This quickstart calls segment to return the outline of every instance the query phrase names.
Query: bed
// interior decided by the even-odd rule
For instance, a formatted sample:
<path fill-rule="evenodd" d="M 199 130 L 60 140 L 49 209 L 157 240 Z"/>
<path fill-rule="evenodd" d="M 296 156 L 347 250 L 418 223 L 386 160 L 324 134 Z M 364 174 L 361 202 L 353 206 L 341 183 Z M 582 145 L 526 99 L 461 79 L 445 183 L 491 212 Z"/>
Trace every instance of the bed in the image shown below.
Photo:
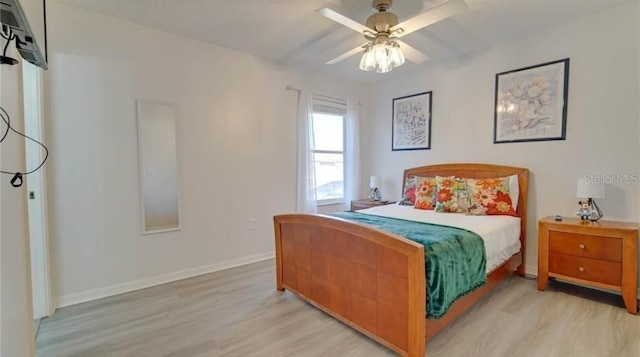
<path fill-rule="evenodd" d="M 276 256 L 277 290 L 288 290 L 318 308 L 403 356 L 424 356 L 427 341 L 461 315 L 503 280 L 513 273 L 524 275 L 526 238 L 528 175 L 528 169 L 500 165 L 453 163 L 418 167 L 405 170 L 402 185 L 411 177 L 454 176 L 478 179 L 517 175 L 519 191 L 516 213 L 520 224 L 519 251 L 488 272 L 485 285 L 456 301 L 444 316 L 438 319 L 426 319 L 425 249 L 423 245 L 394 234 L 366 225 L 324 215 L 294 214 L 278 215 L 274 217 Z"/>

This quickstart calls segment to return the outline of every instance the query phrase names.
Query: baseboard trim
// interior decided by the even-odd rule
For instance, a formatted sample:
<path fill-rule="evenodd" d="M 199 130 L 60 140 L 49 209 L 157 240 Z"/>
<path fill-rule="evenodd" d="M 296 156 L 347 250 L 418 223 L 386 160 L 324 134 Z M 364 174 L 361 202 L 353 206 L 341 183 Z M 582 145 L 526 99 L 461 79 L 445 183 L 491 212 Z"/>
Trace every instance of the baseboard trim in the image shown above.
<path fill-rule="evenodd" d="M 227 261 L 179 271 L 135 281 L 115 285 L 67 295 L 59 297 L 55 299 L 56 307 L 59 308 L 74 305 L 99 299 L 167 283 L 227 269 L 275 258 L 275 252 L 272 251 Z"/>
<path fill-rule="evenodd" d="M 66 307 L 107 297 L 176 281 L 227 269 L 275 258 L 275 252 L 266 252 L 259 254 L 250 256 L 218 263 L 166 274 L 141 280 L 115 285 L 108 287 L 95 289 L 84 292 L 71 294 L 55 298 L 56 308 Z M 525 265 L 525 274 L 536 278 L 538 274 L 537 265 Z M 638 290 L 638 296 L 640 296 L 640 287 Z"/>
<path fill-rule="evenodd" d="M 538 273 L 538 270 L 537 265 L 527 265 L 529 264 L 525 265 L 525 274 L 531 276 L 537 277 Z"/>
<path fill-rule="evenodd" d="M 42 318 L 36 318 L 38 319 L 34 319 L 34 341 L 37 340 L 38 335 L 39 331 L 39 329 L 41 325 Z"/>

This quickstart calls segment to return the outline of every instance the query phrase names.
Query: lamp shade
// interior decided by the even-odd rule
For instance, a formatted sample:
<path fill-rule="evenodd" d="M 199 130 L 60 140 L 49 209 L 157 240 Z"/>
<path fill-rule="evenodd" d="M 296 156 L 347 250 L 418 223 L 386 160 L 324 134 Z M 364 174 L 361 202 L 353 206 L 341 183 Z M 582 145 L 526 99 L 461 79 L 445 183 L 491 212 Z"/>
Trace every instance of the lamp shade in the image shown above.
<path fill-rule="evenodd" d="M 370 179 L 370 183 L 369 188 L 373 189 L 374 188 L 378 188 L 380 183 L 380 182 L 379 178 L 375 176 L 371 176 Z"/>
<path fill-rule="evenodd" d="M 596 198 L 600 199 L 605 198 L 604 184 L 597 184 L 592 182 L 588 182 L 584 179 L 579 179 L 577 185 L 577 189 L 576 196 L 579 198 Z"/>

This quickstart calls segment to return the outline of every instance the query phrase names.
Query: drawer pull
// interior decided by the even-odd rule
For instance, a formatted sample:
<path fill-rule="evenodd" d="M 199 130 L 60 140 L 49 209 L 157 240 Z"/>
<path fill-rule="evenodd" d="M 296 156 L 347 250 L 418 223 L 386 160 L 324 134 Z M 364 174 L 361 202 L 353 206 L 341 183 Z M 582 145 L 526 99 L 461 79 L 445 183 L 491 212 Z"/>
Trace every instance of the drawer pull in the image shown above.
<path fill-rule="evenodd" d="M 584 272 L 585 268 L 584 270 L 584 267 L 579 267 L 579 271 L 582 272 Z"/>
<path fill-rule="evenodd" d="M 580 244 L 579 247 L 581 249 L 585 249 L 585 245 L 584 244 Z"/>

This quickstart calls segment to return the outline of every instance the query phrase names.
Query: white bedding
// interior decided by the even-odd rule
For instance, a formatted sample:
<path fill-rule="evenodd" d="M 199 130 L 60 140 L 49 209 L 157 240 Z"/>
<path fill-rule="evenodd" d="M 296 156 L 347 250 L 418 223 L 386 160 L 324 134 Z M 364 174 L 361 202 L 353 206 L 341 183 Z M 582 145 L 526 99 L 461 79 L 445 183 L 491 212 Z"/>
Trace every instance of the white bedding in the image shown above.
<path fill-rule="evenodd" d="M 487 258 L 487 274 L 520 251 L 520 218 L 509 216 L 474 216 L 452 213 L 439 213 L 432 211 L 415 209 L 411 206 L 406 206 L 390 204 L 357 211 L 360 213 L 430 223 L 462 228 L 478 234 L 484 241 Z"/>

